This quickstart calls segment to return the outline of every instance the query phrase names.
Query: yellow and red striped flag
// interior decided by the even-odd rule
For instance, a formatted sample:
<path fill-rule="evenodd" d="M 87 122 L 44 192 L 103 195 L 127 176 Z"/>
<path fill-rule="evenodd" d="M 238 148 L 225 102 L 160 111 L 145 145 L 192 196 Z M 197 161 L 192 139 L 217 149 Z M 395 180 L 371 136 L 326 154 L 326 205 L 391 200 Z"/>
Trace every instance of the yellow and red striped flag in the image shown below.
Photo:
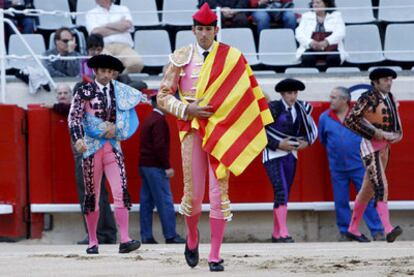
<path fill-rule="evenodd" d="M 202 66 L 197 84 L 196 99 L 204 98 L 199 106 L 212 105 L 213 115 L 207 119 L 192 119 L 191 127 L 199 130 L 202 141 L 202 148 L 211 156 L 210 161 L 214 169 L 217 178 L 224 178 L 228 170 L 237 176 L 243 172 L 247 167 L 263 150 L 267 144 L 267 139 L 264 126 L 273 122 L 266 100 L 246 60 L 240 51 L 227 45 L 215 42 L 213 49 Z"/>

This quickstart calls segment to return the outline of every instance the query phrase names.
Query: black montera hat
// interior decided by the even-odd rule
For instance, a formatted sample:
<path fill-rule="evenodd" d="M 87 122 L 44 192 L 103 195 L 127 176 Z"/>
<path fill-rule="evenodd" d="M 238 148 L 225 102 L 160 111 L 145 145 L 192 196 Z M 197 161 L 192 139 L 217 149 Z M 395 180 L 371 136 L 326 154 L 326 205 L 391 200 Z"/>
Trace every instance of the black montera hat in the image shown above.
<path fill-rule="evenodd" d="M 304 83 L 300 81 L 295 79 L 294 79 L 289 78 L 285 79 L 276 84 L 275 89 L 275 91 L 281 93 L 279 92 L 296 91 L 302 91 L 306 88 L 305 87 Z"/>
<path fill-rule="evenodd" d="M 119 72 L 122 72 L 125 68 L 121 61 L 117 58 L 110 55 L 102 54 L 98 55 L 97 55 L 90 58 L 87 63 L 88 67 L 93 68 L 107 68 L 115 70 Z"/>

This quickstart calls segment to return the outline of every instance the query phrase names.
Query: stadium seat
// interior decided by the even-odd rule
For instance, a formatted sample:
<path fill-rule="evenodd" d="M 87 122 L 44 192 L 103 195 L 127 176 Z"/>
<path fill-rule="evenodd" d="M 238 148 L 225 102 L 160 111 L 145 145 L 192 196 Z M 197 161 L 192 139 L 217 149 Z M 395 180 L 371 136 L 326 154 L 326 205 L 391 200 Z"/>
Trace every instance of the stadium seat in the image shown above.
<path fill-rule="evenodd" d="M 360 72 L 360 69 L 357 67 L 329 67 L 331 68 L 327 68 L 326 73 L 355 73 Z"/>
<path fill-rule="evenodd" d="M 253 36 L 252 30 L 248 28 L 229 28 L 227 29 L 221 29 L 221 38 L 222 42 L 233 46 L 241 51 L 247 60 L 250 65 L 256 65 L 260 63 L 257 58 L 256 49 Z"/>
<path fill-rule="evenodd" d="M 39 16 L 39 23 L 38 28 L 48 30 L 55 30 L 62 27 L 73 27 L 72 21 L 70 16 L 65 16 L 60 13 L 55 15 L 49 15 L 43 14 Z M 48 11 L 53 11 L 70 12 L 69 5 L 67 0 L 54 0 L 50 1 L 42 0 L 34 0 L 34 4 L 37 9 Z"/>
<path fill-rule="evenodd" d="M 183 31 L 178 31 L 176 35 L 175 48 L 176 49 L 178 49 L 182 47 L 190 44 L 195 42 L 195 38 L 194 35 L 191 30 L 181 30 Z"/>
<path fill-rule="evenodd" d="M 370 72 L 377 68 L 385 68 L 383 67 L 391 69 L 397 72 L 401 72 L 403 69 L 399 66 L 374 66 L 369 68 L 368 67 L 368 72 Z"/>
<path fill-rule="evenodd" d="M 391 24 L 387 26 L 384 45 L 384 55 L 387 60 L 403 62 L 414 61 L 414 36 L 413 38 L 414 30 L 414 24 Z M 393 51 L 410 51 L 410 53 L 399 53 Z"/>
<path fill-rule="evenodd" d="M 301 63 L 296 58 L 296 43 L 293 31 L 290 29 L 266 29 L 261 31 L 260 35 L 259 48 L 258 54 L 260 62 L 266 65 L 275 66 L 282 66 L 295 65 Z"/>
<path fill-rule="evenodd" d="M 134 26 L 156 26 L 160 25 L 159 17 L 158 16 L 156 4 L 155 0 L 121 0 L 120 4 L 126 6 L 130 9 L 133 18 Z M 140 13 L 144 11 L 146 13 Z M 137 12 L 139 13 L 134 13 L 134 11 Z"/>
<path fill-rule="evenodd" d="M 77 5 L 76 10 L 78 12 L 86 12 L 92 9 L 96 6 L 96 1 L 94 0 L 79 0 L 81 1 L 77 1 Z M 76 16 L 76 25 L 80 26 L 84 26 L 86 25 L 85 14 L 81 14 Z"/>
<path fill-rule="evenodd" d="M 164 25 L 183 26 L 190 26 L 193 24 L 192 15 L 197 9 L 197 0 L 163 0 L 163 9 L 162 22 Z"/>
<path fill-rule="evenodd" d="M 341 13 L 345 23 L 367 23 L 374 22 L 375 20 L 373 13 L 371 0 L 336 0 L 336 5 L 338 9 Z M 341 8 L 346 8 L 349 7 L 354 7 L 357 9 L 347 9 L 341 10 Z"/>
<path fill-rule="evenodd" d="M 168 61 L 168 56 L 171 52 L 171 47 L 168 32 L 164 30 L 140 30 L 135 32 L 134 38 L 135 44 L 135 49 L 139 54 L 143 56 L 148 55 L 162 55 L 159 57 L 143 57 L 144 66 L 164 66 Z"/>
<path fill-rule="evenodd" d="M 346 61 L 355 64 L 365 64 L 369 63 L 380 62 L 385 59 L 382 53 L 382 49 L 380 37 L 378 27 L 373 24 L 369 24 L 365 25 L 354 25 L 346 26 L 346 36 L 344 40 L 344 47 L 348 54 L 349 55 L 346 59 Z M 354 51 L 366 51 L 372 53 L 351 53 Z"/>
<path fill-rule="evenodd" d="M 382 21 L 391 22 L 401 22 L 414 21 L 414 2 L 411 0 L 380 0 L 379 4 L 378 19 Z M 389 8 L 393 6 L 396 8 Z M 395 7 L 397 6 L 403 6 L 401 7 Z"/>
<path fill-rule="evenodd" d="M 319 70 L 317 68 L 311 67 L 290 67 L 292 68 L 288 68 L 285 70 L 285 74 L 315 74 L 319 73 Z"/>
<path fill-rule="evenodd" d="M 294 0 L 294 7 L 297 8 L 301 9 L 302 10 L 298 10 L 294 13 L 301 14 L 302 14 L 308 11 L 309 11 L 309 3 L 312 1 L 308 0 Z"/>
<path fill-rule="evenodd" d="M 34 52 L 36 54 L 41 55 L 46 51 L 44 39 L 42 35 L 38 34 L 24 34 L 22 35 Z M 29 51 L 16 34 L 11 34 L 9 42 L 9 55 L 30 55 Z M 26 59 L 9 59 L 9 63 L 10 67 L 21 69 L 25 68 L 25 67 L 30 65 L 32 66 L 36 64 L 33 58 L 31 57 Z"/>

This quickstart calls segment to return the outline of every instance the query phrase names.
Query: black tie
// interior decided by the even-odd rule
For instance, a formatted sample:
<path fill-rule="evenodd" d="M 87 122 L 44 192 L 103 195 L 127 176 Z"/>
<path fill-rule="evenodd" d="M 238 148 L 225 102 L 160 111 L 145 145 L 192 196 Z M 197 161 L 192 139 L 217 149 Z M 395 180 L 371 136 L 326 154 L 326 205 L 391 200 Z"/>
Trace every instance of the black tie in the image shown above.
<path fill-rule="evenodd" d="M 290 122 L 293 126 L 293 120 L 292 111 L 292 107 L 288 107 L 288 116 L 289 124 Z"/>
<path fill-rule="evenodd" d="M 209 51 L 204 51 L 203 54 L 204 58 L 204 62 L 209 54 Z"/>
<path fill-rule="evenodd" d="M 108 88 L 107 87 L 103 87 L 103 91 L 107 100 L 107 108 L 109 108 L 111 104 L 110 101 L 111 101 L 110 96 L 108 92 Z"/>

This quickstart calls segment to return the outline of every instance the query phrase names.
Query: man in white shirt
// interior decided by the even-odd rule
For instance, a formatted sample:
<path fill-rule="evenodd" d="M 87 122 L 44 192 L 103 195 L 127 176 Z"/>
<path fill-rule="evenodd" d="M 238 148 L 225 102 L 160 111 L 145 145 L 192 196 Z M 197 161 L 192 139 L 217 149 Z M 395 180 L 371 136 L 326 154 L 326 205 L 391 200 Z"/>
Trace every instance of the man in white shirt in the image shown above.
<path fill-rule="evenodd" d="M 86 15 L 86 28 L 89 34 L 101 34 L 104 38 L 104 53 L 110 54 L 116 56 L 125 56 L 120 58 L 126 69 L 125 68 L 126 73 L 132 73 L 141 72 L 143 65 L 142 59 L 134 49 L 132 48 L 134 44 L 130 33 L 134 31 L 132 16 L 128 8 L 124 6 L 112 4 L 112 0 L 96 0 L 97 6 L 91 10 Z"/>

